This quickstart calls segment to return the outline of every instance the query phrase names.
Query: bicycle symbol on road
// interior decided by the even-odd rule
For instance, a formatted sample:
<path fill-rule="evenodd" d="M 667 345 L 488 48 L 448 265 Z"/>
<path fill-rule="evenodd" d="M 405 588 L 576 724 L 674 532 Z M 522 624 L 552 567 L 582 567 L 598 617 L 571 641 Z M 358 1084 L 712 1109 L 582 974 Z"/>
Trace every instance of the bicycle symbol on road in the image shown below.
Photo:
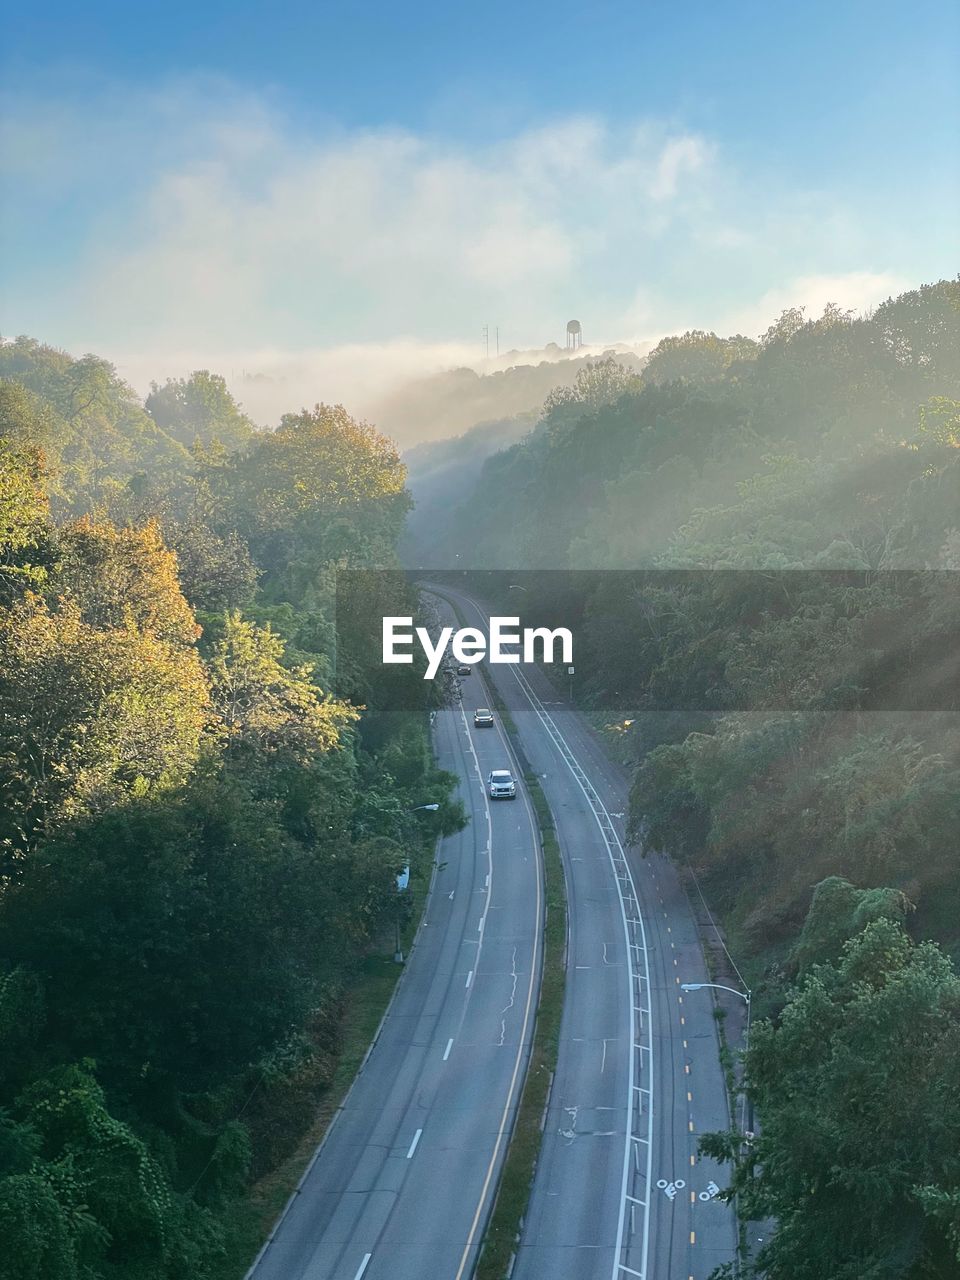
<path fill-rule="evenodd" d="M 678 1192 L 686 1187 L 685 1180 L 679 1178 L 673 1181 L 661 1178 L 656 1185 L 670 1201 L 674 1200 Z M 698 1193 L 698 1199 L 702 1202 L 709 1202 L 719 1194 L 721 1189 L 715 1181 L 711 1180 L 707 1185 L 707 1189 Z"/>

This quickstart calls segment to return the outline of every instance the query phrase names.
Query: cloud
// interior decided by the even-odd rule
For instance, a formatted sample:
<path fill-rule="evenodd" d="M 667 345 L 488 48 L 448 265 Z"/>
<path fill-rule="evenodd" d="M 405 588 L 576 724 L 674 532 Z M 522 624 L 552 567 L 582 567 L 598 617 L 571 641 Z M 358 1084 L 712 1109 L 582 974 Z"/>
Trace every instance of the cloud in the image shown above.
<path fill-rule="evenodd" d="M 278 98 L 214 78 L 194 77 L 144 88 L 116 85 L 55 86 L 32 97 L 8 95 L 4 107 L 4 235 L 18 253 L 7 255 L 2 332 L 26 332 L 78 352 L 93 350 L 110 357 L 140 392 L 153 380 L 204 366 L 224 372 L 258 421 L 275 421 L 281 412 L 320 400 L 341 400 L 359 412 L 403 379 L 453 365 L 479 363 L 482 325 L 500 326 L 501 349 L 563 343 L 566 320 L 579 317 L 587 342 L 652 340 L 688 326 L 760 333 L 785 306 L 804 305 L 818 313 L 828 300 L 862 311 L 905 283 L 893 270 L 835 271 L 840 266 L 891 260 L 873 251 L 857 214 L 828 193 L 785 188 L 767 173 L 738 173 L 716 138 L 659 119 L 613 120 L 575 114 L 481 143 L 387 127 L 346 130 L 333 117 L 299 119 Z"/>
<path fill-rule="evenodd" d="M 827 305 L 832 303 L 858 314 L 870 311 L 887 298 L 897 294 L 915 283 L 894 272 L 851 271 L 846 273 L 800 276 L 779 287 L 767 291 L 754 303 L 731 313 L 724 327 L 724 332 L 739 332 L 749 336 L 760 335 L 787 308 L 802 307 L 808 319 L 819 317 Z"/>
<path fill-rule="evenodd" d="M 386 128 L 347 132 L 324 122 L 308 131 L 270 102 L 214 81 L 178 85 L 123 100 L 109 92 L 82 103 L 8 101 L 10 147 L 6 160 L 26 188 L 24 206 L 10 211 L 28 253 L 41 256 L 29 215 L 30 188 L 42 188 L 48 210 L 59 202 L 78 216 L 62 229 L 72 249 L 67 271 L 46 295 L 46 310 L 65 324 L 82 324 L 94 340 L 171 349 L 383 341 L 407 335 L 431 342 L 476 332 L 485 321 L 507 320 L 520 341 L 549 338 L 584 291 L 616 273 L 611 258 L 624 236 L 639 244 L 670 221 L 672 206 L 708 177 L 710 146 L 705 139 L 654 121 L 628 126 L 573 116 L 480 146 Z M 13 306 L 29 297 L 28 316 L 40 311 L 26 280 L 9 292 Z"/>
<path fill-rule="evenodd" d="M 361 417 L 396 387 L 412 379 L 458 367 L 480 367 L 485 363 L 478 345 L 420 342 L 410 338 L 383 342 L 355 343 L 296 350 L 266 347 L 227 349 L 186 347 L 159 351 L 154 348 L 126 354 L 117 364 L 118 374 L 143 393 L 152 382 L 180 376 L 197 368 L 206 368 L 223 375 L 246 412 L 258 423 L 275 426 L 282 414 L 313 406 L 318 401 L 346 404 Z"/>
<path fill-rule="evenodd" d="M 682 179 L 703 169 L 710 156 L 710 149 L 700 137 L 685 136 L 672 139 L 665 144 L 659 157 L 651 189 L 654 199 L 661 200 L 671 199 L 676 195 Z"/>

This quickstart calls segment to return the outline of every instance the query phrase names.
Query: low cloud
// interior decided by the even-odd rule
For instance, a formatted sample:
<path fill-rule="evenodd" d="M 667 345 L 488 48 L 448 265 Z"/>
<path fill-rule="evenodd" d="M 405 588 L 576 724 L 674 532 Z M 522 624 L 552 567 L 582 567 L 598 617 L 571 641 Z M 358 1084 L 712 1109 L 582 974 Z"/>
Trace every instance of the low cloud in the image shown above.
<path fill-rule="evenodd" d="M 654 122 L 628 128 L 574 116 L 478 147 L 388 128 L 350 132 L 322 126 L 308 133 L 268 103 L 209 83 L 136 98 L 122 107 L 109 95 L 70 112 L 60 104 L 7 103 L 14 116 L 7 159 L 14 177 L 75 205 L 83 225 L 69 228 L 76 254 L 45 300 L 62 327 L 83 325 L 92 338 L 159 350 L 315 346 L 412 338 L 443 344 L 502 319 L 521 342 L 549 340 L 591 284 L 611 274 L 610 258 L 622 237 L 670 216 L 670 206 L 708 178 L 710 147 L 704 139 Z M 84 201 L 102 180 L 101 205 L 84 216 Z M 87 153 L 92 166 L 86 191 L 82 157 Z M 111 157 L 112 174 L 103 172 L 104 153 Z"/>
<path fill-rule="evenodd" d="M 736 173 L 715 139 L 657 119 L 617 121 L 574 115 L 480 144 L 391 128 L 346 130 L 331 118 L 300 121 L 268 94 L 245 92 L 222 80 L 194 78 L 154 87 L 88 85 L 8 95 L 3 105 L 4 238 L 18 250 L 9 256 L 0 332 L 30 334 L 78 353 L 92 350 L 110 357 L 141 393 L 151 381 L 205 366 L 223 373 L 255 419 L 267 423 L 307 403 L 340 400 L 362 413 L 403 381 L 451 366 L 483 367 L 481 330 L 488 324 L 490 349 L 527 348 L 563 341 L 567 319 L 579 318 L 588 344 L 651 342 L 687 326 L 760 333 L 785 306 L 803 305 L 816 314 L 828 300 L 862 311 L 905 283 L 892 271 L 818 275 L 823 241 L 840 241 L 848 261 L 869 262 L 855 216 L 824 193 L 778 189 L 768 175 Z"/>
<path fill-rule="evenodd" d="M 854 271 L 846 273 L 801 276 L 780 287 L 767 291 L 754 304 L 732 313 L 726 327 L 727 332 L 739 332 L 749 336 L 759 336 L 787 308 L 802 307 L 808 319 L 816 319 L 830 302 L 858 314 L 868 312 L 886 299 L 916 284 L 893 272 Z"/>
<path fill-rule="evenodd" d="M 359 343 L 294 351 L 267 348 L 150 350 L 124 355 L 117 363 L 118 374 L 143 394 L 151 383 L 204 367 L 222 375 L 246 412 L 260 424 L 273 427 L 284 413 L 311 407 L 318 401 L 344 404 L 358 416 L 370 416 L 377 405 L 399 386 L 415 379 L 459 367 L 483 367 L 477 348 L 457 343 L 428 344 L 409 339 L 378 343 Z"/>

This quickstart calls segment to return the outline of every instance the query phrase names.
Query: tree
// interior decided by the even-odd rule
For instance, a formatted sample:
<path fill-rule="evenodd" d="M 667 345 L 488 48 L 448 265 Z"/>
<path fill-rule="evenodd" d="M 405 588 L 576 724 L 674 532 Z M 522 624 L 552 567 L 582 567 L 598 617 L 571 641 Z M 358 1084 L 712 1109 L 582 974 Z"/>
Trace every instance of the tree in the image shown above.
<path fill-rule="evenodd" d="M 776 1217 L 779 1227 L 757 1255 L 756 1274 L 772 1280 L 862 1280 L 866 1277 L 913 1280 L 947 1280 L 957 1274 L 960 1252 L 949 1223 L 960 1185 L 956 1143 L 960 1119 L 960 978 L 935 944 L 914 945 L 896 921 L 880 917 L 847 942 L 837 962 L 816 966 L 790 994 L 779 1023 L 757 1023 L 746 1065 L 748 1088 L 762 1118 L 762 1130 L 741 1155 L 739 1135 L 714 1135 L 703 1141 L 702 1150 L 734 1163 L 733 1192 L 741 1197 L 741 1210 L 748 1218 Z"/>
<path fill-rule="evenodd" d="M 255 448 L 234 463 L 233 471 L 222 477 L 237 511 L 239 531 L 247 536 L 258 563 L 278 578 L 297 560 L 305 561 L 309 580 L 321 564 L 343 558 L 352 563 L 376 564 L 378 559 L 391 563 L 410 500 L 405 488 L 405 470 L 394 445 L 368 424 L 353 420 L 341 406 L 318 405 L 315 410 L 284 416 L 278 429 L 258 440 Z M 296 591 L 301 594 L 304 584 L 298 578 Z"/>
<path fill-rule="evenodd" d="M 902 892 L 888 888 L 860 889 L 841 877 L 832 876 L 816 885 L 804 925 L 793 952 L 792 960 L 802 973 L 814 965 L 826 962 L 835 963 L 839 958 L 845 943 L 860 932 L 870 921 L 881 918 L 903 923 L 913 907 Z"/>
<path fill-rule="evenodd" d="M 184 522 L 170 522 L 165 527 L 165 539 L 176 556 L 178 577 L 184 594 L 192 608 L 209 612 L 238 609 L 251 602 L 255 594 L 259 574 L 251 559 L 246 543 L 234 531 L 221 536 L 200 518 Z"/>
<path fill-rule="evenodd" d="M 158 524 L 152 520 L 139 528 L 118 528 L 111 523 L 84 517 L 60 530 L 57 543 L 59 556 L 52 589 L 77 603 L 83 621 L 94 628 L 115 629 L 131 623 L 136 629 L 168 643 L 189 647 L 201 634 L 180 586 L 176 556 L 165 546 Z"/>
<path fill-rule="evenodd" d="M 161 386 L 154 382 L 145 401 L 145 408 L 160 428 L 187 448 L 208 448 L 216 442 L 231 451 L 246 448 L 256 430 L 255 425 L 242 411 L 228 389 L 224 378 L 205 370 L 197 370 L 187 379 L 169 379 Z"/>
<path fill-rule="evenodd" d="M 21 603 L 0 612 L 0 795 L 4 807 L 0 831 L 7 855 L 21 856 L 54 824 L 105 807 L 119 799 L 172 785 L 187 776 L 196 762 L 209 713 L 208 686 L 197 651 L 137 630 L 132 621 L 104 630 L 87 623 L 77 602 L 65 601 L 55 611 L 30 594 Z"/>
<path fill-rule="evenodd" d="M 28 394 L 0 404 L 0 422 L 13 420 L 17 439 L 42 447 L 53 475 L 52 491 L 57 511 L 75 514 L 92 511 L 138 470 L 187 460 L 185 449 L 155 425 L 130 387 L 119 378 L 111 364 L 90 354 L 79 359 L 24 337 L 0 346 L 0 377 L 22 387 Z"/>
<path fill-rule="evenodd" d="M 312 667 L 309 663 L 291 669 L 283 665 L 284 641 L 268 626 L 261 629 L 235 612 L 227 615 L 223 634 L 214 647 L 209 664 L 213 700 L 230 741 L 239 746 L 254 746 L 263 752 L 282 749 L 305 761 L 313 753 L 327 751 L 340 744 L 342 731 L 359 717 L 347 704 L 324 699 L 310 678 Z"/>
<path fill-rule="evenodd" d="M 0 605 L 11 603 L 27 589 L 37 587 L 44 581 L 51 556 L 51 535 L 48 504 L 43 485 L 43 460 L 35 449 L 11 446 L 5 441 L 0 441 Z"/>
<path fill-rule="evenodd" d="M 682 335 L 663 338 L 650 354 L 642 376 L 645 382 L 655 384 L 681 379 L 698 380 L 722 377 L 734 362 L 755 359 L 759 348 L 756 342 L 740 334 L 729 338 L 719 338 L 715 333 L 693 330 Z"/>

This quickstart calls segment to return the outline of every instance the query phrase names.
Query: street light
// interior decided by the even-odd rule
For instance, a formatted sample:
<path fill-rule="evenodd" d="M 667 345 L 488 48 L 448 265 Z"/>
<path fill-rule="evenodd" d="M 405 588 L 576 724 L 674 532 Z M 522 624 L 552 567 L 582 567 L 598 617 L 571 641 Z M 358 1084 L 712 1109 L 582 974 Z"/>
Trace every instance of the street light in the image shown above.
<path fill-rule="evenodd" d="M 527 588 L 524 587 L 518 584 L 508 584 L 508 590 L 519 590 L 527 592 Z"/>
<path fill-rule="evenodd" d="M 682 983 L 680 989 L 685 992 L 690 992 L 705 989 L 718 989 L 739 996 L 746 1003 L 746 1018 L 743 1041 L 743 1049 L 745 1059 L 749 1049 L 750 1022 L 751 1014 L 751 993 L 749 989 L 744 991 L 721 984 L 713 983 Z M 743 1090 L 743 1102 L 741 1112 L 741 1129 L 744 1129 L 746 1120 L 746 1092 Z"/>
<path fill-rule="evenodd" d="M 409 888 L 410 868 L 408 863 L 396 878 L 397 892 L 397 909 L 395 915 L 395 948 L 394 959 L 395 963 L 404 963 L 404 957 L 401 945 L 400 908 L 400 894 Z M 439 811 L 440 803 L 432 803 L 413 807 L 410 812 L 424 810 L 434 812 Z"/>
<path fill-rule="evenodd" d="M 749 1005 L 751 997 L 751 993 L 720 984 L 712 983 L 686 983 L 681 985 L 681 990 L 687 992 L 710 988 L 723 990 L 739 996 Z"/>

